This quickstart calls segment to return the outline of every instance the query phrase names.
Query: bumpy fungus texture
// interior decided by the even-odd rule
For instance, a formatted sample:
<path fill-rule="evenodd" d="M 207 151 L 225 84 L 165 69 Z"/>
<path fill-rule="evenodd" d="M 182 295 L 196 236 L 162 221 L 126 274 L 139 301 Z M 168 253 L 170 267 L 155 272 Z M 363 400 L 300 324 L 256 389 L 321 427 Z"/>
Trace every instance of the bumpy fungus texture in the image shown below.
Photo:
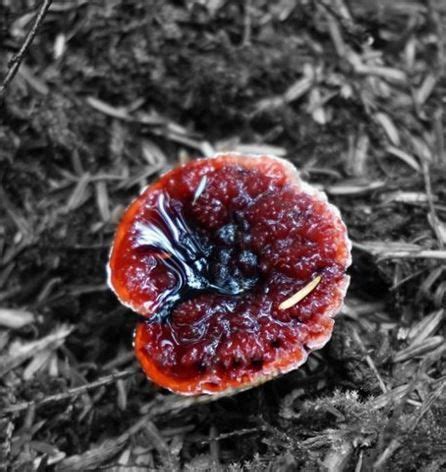
<path fill-rule="evenodd" d="M 330 338 L 334 323 L 333 318 L 340 308 L 349 282 L 345 272 L 350 263 L 350 246 L 345 226 L 336 208 L 327 203 L 325 196 L 300 180 L 295 169 L 284 160 L 268 156 L 245 156 L 237 154 L 222 154 L 211 158 L 194 161 L 170 171 L 149 187 L 129 206 L 118 227 L 109 262 L 109 284 L 123 303 L 147 318 L 137 326 L 134 343 L 136 355 L 148 377 L 161 386 L 182 394 L 215 393 L 252 386 L 301 366 L 310 351 L 321 348 Z"/>

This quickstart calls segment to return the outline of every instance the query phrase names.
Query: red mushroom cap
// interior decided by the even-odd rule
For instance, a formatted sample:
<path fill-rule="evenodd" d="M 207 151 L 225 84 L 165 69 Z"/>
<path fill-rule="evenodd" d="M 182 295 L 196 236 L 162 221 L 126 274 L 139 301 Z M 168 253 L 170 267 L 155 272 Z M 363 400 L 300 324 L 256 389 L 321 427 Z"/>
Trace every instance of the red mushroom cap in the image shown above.
<path fill-rule="evenodd" d="M 324 346 L 331 336 L 334 316 L 340 310 L 349 280 L 345 272 L 351 262 L 351 246 L 345 226 L 336 207 L 328 203 L 325 195 L 302 181 L 294 167 L 286 161 L 272 156 L 252 156 L 229 153 L 194 161 L 169 171 L 142 192 L 127 209 L 118 227 L 109 261 L 109 283 L 121 302 L 146 318 L 136 329 L 134 344 L 136 355 L 147 376 L 159 385 L 181 394 L 215 393 L 250 387 L 297 368 L 305 361 L 309 352 Z"/>

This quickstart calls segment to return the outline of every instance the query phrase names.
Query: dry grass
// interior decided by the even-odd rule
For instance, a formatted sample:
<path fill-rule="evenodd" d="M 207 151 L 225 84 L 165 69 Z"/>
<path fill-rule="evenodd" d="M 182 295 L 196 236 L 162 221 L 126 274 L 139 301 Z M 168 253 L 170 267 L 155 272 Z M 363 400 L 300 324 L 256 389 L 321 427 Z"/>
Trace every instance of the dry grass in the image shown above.
<path fill-rule="evenodd" d="M 446 9 L 441 0 L 352 1 L 330 0 L 172 2 L 139 0 L 102 2 L 54 1 L 5 96 L 0 113 L 0 411 L 1 462 L 4 470 L 99 470 L 221 470 L 436 471 L 446 467 L 444 310 L 446 299 L 446 157 L 444 141 L 445 31 Z M 179 398 L 157 389 L 141 375 L 130 348 L 135 317 L 117 303 L 106 287 L 104 268 L 114 228 L 126 204 L 148 181 L 173 164 L 227 149 L 278 154 L 291 160 L 312 183 L 325 190 L 342 211 L 354 243 L 351 290 L 330 344 L 299 370 L 256 389 L 230 397 Z M 33 24 L 36 8 L 32 1 L 0 3 L 0 53 L 3 60 L 18 52 Z M 9 72 L 5 60 L 0 63 L 2 78 Z"/>

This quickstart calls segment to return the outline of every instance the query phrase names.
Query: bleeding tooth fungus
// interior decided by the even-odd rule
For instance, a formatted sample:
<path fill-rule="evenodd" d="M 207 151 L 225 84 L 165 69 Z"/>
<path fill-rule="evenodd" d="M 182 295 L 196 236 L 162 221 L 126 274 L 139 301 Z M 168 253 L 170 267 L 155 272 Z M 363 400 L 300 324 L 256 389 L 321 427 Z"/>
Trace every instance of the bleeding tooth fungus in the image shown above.
<path fill-rule="evenodd" d="M 351 247 L 346 228 L 336 207 L 328 203 L 325 195 L 302 181 L 293 166 L 285 160 L 269 156 L 256 156 L 227 153 L 191 162 L 170 171 L 145 189 L 128 207 L 118 227 L 109 261 L 109 283 L 121 302 L 144 317 L 136 329 L 134 343 L 136 356 L 147 376 L 159 385 L 181 394 L 215 393 L 254 386 L 297 368 L 305 362 L 309 352 L 321 348 L 330 339 L 334 323 L 333 318 L 340 310 L 350 278 L 345 273 L 351 262 Z"/>

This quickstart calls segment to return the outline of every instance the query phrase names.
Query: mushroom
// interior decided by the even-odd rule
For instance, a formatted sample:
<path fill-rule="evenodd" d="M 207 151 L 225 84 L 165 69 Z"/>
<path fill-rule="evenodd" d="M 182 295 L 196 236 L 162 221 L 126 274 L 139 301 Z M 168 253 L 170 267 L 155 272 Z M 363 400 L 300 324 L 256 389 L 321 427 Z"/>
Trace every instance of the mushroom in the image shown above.
<path fill-rule="evenodd" d="M 148 187 L 129 205 L 117 229 L 108 264 L 109 284 L 121 302 L 144 317 L 136 329 L 134 341 L 135 353 L 145 373 L 153 382 L 174 392 L 187 395 L 219 393 L 249 388 L 297 368 L 305 362 L 309 353 L 324 346 L 331 336 L 335 316 L 340 310 L 349 281 L 346 271 L 351 262 L 351 245 L 338 209 L 327 202 L 325 195 L 300 179 L 297 171 L 288 161 L 271 156 L 257 156 L 226 153 L 193 161 L 169 171 Z"/>

